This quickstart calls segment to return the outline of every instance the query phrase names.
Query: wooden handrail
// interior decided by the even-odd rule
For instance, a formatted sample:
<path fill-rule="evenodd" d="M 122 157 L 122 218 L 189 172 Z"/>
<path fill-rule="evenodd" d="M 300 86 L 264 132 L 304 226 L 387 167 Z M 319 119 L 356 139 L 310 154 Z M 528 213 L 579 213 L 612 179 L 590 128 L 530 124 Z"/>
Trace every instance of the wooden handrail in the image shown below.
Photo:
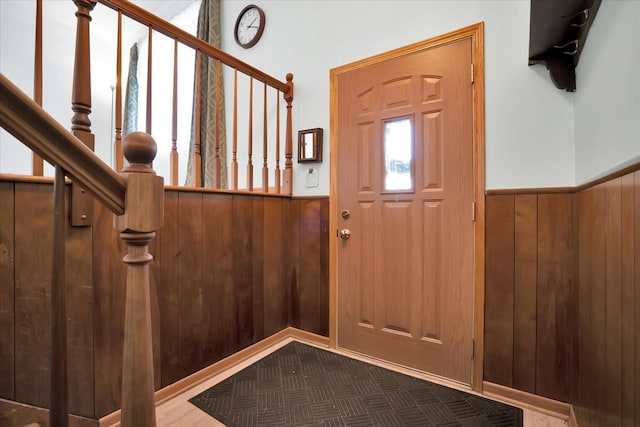
<path fill-rule="evenodd" d="M 23 92 L 0 73 L 0 125 L 15 137 L 47 161 L 52 164 L 61 166 L 67 175 L 78 183 L 114 213 L 118 215 L 124 214 L 125 180 L 115 172 L 77 138 L 68 131 Z"/>
<path fill-rule="evenodd" d="M 209 56 L 221 61 L 221 62 L 242 72 L 281 91 L 286 95 L 291 87 L 286 83 L 282 82 L 277 79 L 217 48 L 179 28 L 161 19 L 155 15 L 136 5 L 126 0 L 96 0 L 100 3 L 116 11 L 120 11 L 126 16 L 152 28 L 161 33 L 184 44 L 204 53 Z"/>

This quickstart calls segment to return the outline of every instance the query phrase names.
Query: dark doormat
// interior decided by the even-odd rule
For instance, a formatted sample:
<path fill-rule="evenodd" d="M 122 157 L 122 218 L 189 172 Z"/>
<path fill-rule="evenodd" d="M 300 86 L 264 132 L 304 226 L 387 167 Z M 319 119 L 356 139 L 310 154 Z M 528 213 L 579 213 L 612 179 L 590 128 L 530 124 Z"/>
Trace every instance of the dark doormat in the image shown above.
<path fill-rule="evenodd" d="M 191 399 L 191 403 L 230 427 L 241 426 L 493 426 L 522 426 L 522 410 L 514 407 L 405 375 L 294 341 Z"/>

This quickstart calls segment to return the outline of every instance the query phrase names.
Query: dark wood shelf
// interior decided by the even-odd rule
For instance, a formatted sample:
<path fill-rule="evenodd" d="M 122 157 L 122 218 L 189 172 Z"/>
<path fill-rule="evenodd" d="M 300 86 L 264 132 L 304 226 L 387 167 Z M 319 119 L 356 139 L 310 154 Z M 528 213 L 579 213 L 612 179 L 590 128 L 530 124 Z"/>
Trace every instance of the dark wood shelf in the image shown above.
<path fill-rule="evenodd" d="M 572 91 L 576 91 L 575 70 L 589 30 L 602 0 L 531 0 L 530 29 L 529 58 L 529 65 L 543 63 L 549 71 L 551 79 L 557 88 Z"/>

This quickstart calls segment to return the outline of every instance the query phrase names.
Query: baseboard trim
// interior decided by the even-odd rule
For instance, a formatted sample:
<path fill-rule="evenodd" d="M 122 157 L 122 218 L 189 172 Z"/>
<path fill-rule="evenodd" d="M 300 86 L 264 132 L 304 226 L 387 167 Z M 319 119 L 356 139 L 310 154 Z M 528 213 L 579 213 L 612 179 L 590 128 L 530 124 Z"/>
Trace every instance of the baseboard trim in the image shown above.
<path fill-rule="evenodd" d="M 572 409 L 570 404 L 562 402 L 541 396 L 489 382 L 483 381 L 483 395 L 524 408 L 548 415 L 567 421 L 569 420 Z"/>
<path fill-rule="evenodd" d="M 196 386 L 238 365 L 264 351 L 270 348 L 287 342 L 292 340 L 296 340 L 321 347 L 328 347 L 329 343 L 329 338 L 291 327 L 287 328 L 225 358 L 170 385 L 155 392 L 155 404 L 158 406 Z M 99 424 L 100 427 L 112 426 L 119 423 L 121 414 L 118 410 L 101 418 Z"/>
<path fill-rule="evenodd" d="M 4 399 L 0 399 L 0 426 L 26 426 L 35 425 L 44 427 L 49 426 L 49 409 L 12 401 Z M 69 414 L 69 427 L 96 427 L 99 425 L 97 420 Z"/>
<path fill-rule="evenodd" d="M 291 338 L 308 344 L 317 346 L 325 348 L 329 348 L 329 338 L 324 336 L 319 335 L 306 331 L 291 327 L 289 327 L 285 330 L 288 334 L 287 338 Z"/>
<path fill-rule="evenodd" d="M 577 417 L 575 412 L 574 409 L 573 405 L 570 405 L 570 413 L 569 418 L 567 421 L 568 427 L 578 427 Z"/>

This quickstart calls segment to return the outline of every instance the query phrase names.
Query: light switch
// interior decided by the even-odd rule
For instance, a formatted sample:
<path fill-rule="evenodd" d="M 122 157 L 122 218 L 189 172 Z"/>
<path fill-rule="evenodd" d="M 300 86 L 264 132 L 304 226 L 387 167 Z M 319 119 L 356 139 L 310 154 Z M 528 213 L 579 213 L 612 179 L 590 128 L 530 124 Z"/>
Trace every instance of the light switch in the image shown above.
<path fill-rule="evenodd" d="M 318 174 L 318 170 L 313 168 L 309 168 L 307 172 L 306 183 L 306 187 L 309 188 L 318 187 L 319 183 Z"/>

